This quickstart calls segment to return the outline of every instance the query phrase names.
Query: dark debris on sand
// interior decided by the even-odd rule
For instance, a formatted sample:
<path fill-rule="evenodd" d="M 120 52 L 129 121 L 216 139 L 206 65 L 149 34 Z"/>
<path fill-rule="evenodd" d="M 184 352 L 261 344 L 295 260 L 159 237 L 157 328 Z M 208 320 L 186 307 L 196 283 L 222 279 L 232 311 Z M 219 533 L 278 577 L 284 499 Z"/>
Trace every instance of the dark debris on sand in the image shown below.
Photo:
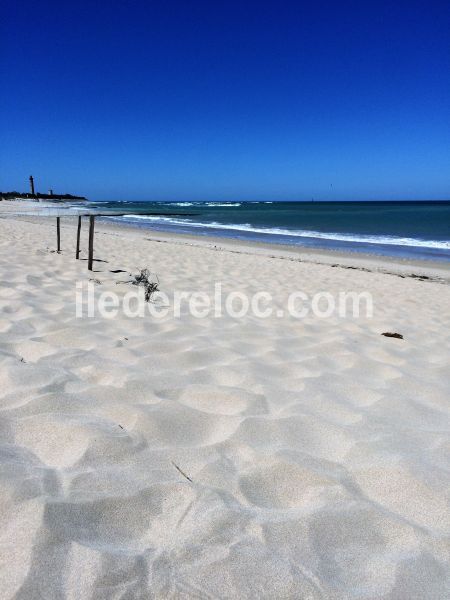
<path fill-rule="evenodd" d="M 383 332 L 381 335 L 386 337 L 398 339 L 404 339 L 402 334 L 401 334 L 394 332 Z"/>

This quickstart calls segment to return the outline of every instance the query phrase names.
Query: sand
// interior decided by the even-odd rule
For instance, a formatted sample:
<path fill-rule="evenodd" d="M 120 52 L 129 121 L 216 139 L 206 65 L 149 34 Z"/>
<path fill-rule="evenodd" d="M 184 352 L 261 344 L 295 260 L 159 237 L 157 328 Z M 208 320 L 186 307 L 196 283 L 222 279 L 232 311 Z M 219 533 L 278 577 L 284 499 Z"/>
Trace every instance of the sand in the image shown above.
<path fill-rule="evenodd" d="M 13 216 L 0 205 L 0 497 L 1 599 L 276 598 L 441 599 L 448 596 L 449 510 L 450 287 L 448 265 L 414 266 L 387 260 L 305 252 L 153 234 L 146 231 L 97 223 L 96 254 L 95 273 L 88 273 L 85 260 L 74 260 L 75 223 L 67 217 L 62 224 L 62 254 L 55 254 L 55 220 Z M 294 316 L 195 318 L 182 306 L 181 316 L 130 318 L 76 318 L 75 283 L 95 278 L 95 292 L 112 291 L 122 298 L 133 286 L 117 283 L 145 266 L 158 275 L 161 289 L 171 298 L 175 290 L 211 292 L 218 281 L 225 292 L 271 292 L 276 310 L 283 310 L 290 292 L 370 291 L 374 304 L 373 318 Z M 401 332 L 403 340 L 383 337 L 382 332 Z M 86 226 L 82 238 L 83 259 L 86 255 Z M 432 279 L 411 278 L 411 274 L 427 275 Z"/>

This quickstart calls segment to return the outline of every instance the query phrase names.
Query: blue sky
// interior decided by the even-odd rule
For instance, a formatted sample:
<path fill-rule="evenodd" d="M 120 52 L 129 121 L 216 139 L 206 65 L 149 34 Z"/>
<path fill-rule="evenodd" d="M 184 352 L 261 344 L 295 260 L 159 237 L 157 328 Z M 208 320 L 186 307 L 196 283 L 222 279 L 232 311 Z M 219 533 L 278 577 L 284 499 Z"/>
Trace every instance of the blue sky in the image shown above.
<path fill-rule="evenodd" d="M 3 5 L 1 66 L 2 88 L 0 163 L 0 189 L 26 190 L 29 175 L 33 173 L 38 190 L 79 193 L 92 199 L 181 200 L 423 199 L 450 198 L 450 2 L 162 2 L 44 2 L 8 2 Z"/>

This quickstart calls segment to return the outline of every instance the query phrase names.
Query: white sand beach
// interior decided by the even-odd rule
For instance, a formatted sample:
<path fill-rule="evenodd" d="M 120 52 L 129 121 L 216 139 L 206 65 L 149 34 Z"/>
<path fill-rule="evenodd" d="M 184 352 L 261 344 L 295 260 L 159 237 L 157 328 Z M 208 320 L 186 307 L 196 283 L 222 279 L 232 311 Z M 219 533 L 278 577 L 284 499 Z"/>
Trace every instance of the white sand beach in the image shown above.
<path fill-rule="evenodd" d="M 415 265 L 380 259 L 293 250 L 172 236 L 97 222 L 95 243 L 95 273 L 87 271 L 87 223 L 82 224 L 82 260 L 75 260 L 75 219 L 62 219 L 62 253 L 55 253 L 55 220 L 12 215 L 13 203 L 0 202 L 0 497 L 1 599 L 145 599 L 149 598 L 440 599 L 449 593 L 450 272 L 448 264 Z M 180 316 L 131 318 L 119 313 L 115 319 L 76 317 L 76 282 L 92 283 L 96 293 L 110 291 L 122 297 L 134 286 L 120 283 L 143 267 L 158 275 L 160 289 L 171 298 L 176 291 L 213 293 L 219 281 L 225 294 L 240 290 L 250 297 L 261 290 L 274 296 L 275 313 L 267 319 L 252 315 L 197 318 L 183 304 Z M 342 316 L 297 318 L 284 312 L 288 295 L 299 290 L 311 296 L 322 290 L 336 295 L 342 291 L 369 292 L 373 298 L 373 317 Z M 383 337 L 382 332 L 400 333 L 404 339 Z"/>

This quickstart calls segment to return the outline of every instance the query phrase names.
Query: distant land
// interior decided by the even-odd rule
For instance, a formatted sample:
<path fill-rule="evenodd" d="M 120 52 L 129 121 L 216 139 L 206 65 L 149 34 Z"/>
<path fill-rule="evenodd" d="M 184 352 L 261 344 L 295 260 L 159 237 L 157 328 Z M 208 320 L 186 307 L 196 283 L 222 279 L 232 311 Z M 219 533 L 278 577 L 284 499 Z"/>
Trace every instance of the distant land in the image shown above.
<path fill-rule="evenodd" d="M 81 200 L 79 201 L 87 200 L 86 197 L 69 194 L 49 194 L 37 193 L 33 194 L 29 193 L 21 193 L 16 191 L 2 192 L 0 190 L 0 200 L 10 200 L 19 199 L 39 201 L 40 200 L 63 201 L 68 200 L 72 201 Z"/>

